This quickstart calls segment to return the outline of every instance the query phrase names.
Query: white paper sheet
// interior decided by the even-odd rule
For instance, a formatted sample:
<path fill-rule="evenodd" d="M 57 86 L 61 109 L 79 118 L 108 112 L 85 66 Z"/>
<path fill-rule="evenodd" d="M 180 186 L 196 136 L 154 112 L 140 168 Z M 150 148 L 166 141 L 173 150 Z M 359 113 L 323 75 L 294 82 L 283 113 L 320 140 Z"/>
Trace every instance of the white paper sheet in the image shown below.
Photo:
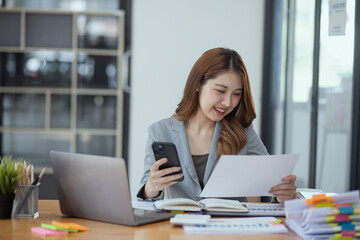
<path fill-rule="evenodd" d="M 326 193 L 321 190 L 319 189 L 303 188 L 298 188 L 297 190 L 298 194 L 299 192 L 300 198 L 304 198 L 306 199 L 314 197 L 312 196 L 314 195 L 323 194 L 325 193 L 327 197 L 328 196 L 333 196 L 338 194 L 336 193 L 332 193 L 328 192 Z"/>
<path fill-rule="evenodd" d="M 345 0 L 329 0 L 329 36 L 344 36 L 345 34 L 346 24 L 347 20 L 346 5 L 347 1 Z"/>
<path fill-rule="evenodd" d="M 157 210 L 154 205 L 154 202 L 150 201 L 146 201 L 132 200 L 132 206 L 133 208 L 146 210 L 157 211 Z"/>
<path fill-rule="evenodd" d="M 273 217 L 259 217 L 255 218 L 221 218 L 211 219 L 210 223 L 206 224 L 194 225 L 196 226 L 186 225 L 183 227 L 185 232 L 188 234 L 257 234 L 280 233 L 287 233 L 288 231 L 286 227 L 282 224 L 276 223 L 277 219 Z"/>
<path fill-rule="evenodd" d="M 225 155 L 221 156 L 213 172 L 200 195 L 202 197 L 232 197 L 255 196 L 273 196 L 269 192 L 272 187 L 282 183 L 281 179 L 291 174 L 299 157 L 299 154 L 289 154 L 285 155 Z"/>

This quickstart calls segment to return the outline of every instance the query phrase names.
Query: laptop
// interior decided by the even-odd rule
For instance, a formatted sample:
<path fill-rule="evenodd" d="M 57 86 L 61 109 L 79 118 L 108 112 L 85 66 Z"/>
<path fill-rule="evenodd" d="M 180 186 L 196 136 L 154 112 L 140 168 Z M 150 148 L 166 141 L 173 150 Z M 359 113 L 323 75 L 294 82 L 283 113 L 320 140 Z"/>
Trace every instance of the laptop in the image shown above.
<path fill-rule="evenodd" d="M 129 187 L 125 161 L 120 158 L 109 157 L 72 153 L 50 151 L 50 157 L 53 168 L 57 189 L 61 211 L 65 215 L 69 216 L 133 226 L 141 225 L 166 220 L 174 216 L 174 214 L 161 212 L 156 212 L 132 208 L 130 191 Z"/>

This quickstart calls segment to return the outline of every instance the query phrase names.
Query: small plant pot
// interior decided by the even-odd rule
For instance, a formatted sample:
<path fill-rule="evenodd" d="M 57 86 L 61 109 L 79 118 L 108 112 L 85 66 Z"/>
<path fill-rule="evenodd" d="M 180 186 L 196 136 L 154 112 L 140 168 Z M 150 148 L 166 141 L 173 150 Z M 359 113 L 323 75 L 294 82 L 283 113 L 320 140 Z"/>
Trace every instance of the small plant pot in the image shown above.
<path fill-rule="evenodd" d="M 0 195 L 0 219 L 7 219 L 11 218 L 12 214 L 13 202 L 14 202 L 15 194 L 11 194 L 13 195 Z"/>

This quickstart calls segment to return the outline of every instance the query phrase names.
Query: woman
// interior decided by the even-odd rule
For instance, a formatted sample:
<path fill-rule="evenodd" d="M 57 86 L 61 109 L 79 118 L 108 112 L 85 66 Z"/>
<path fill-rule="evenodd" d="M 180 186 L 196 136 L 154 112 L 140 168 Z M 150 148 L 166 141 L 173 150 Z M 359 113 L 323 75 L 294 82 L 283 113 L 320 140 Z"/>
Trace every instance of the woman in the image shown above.
<path fill-rule="evenodd" d="M 164 189 L 166 189 L 166 198 L 172 198 L 183 197 L 198 200 L 202 190 L 221 155 L 264 155 L 268 154 L 264 145 L 253 129 L 252 123 L 256 116 L 251 91 L 248 74 L 244 63 L 237 52 L 229 49 L 217 48 L 206 51 L 197 61 L 190 72 L 185 87 L 183 97 L 173 116 L 155 123 L 149 127 L 149 136 L 146 148 L 145 165 L 145 171 L 141 182 L 142 186 L 138 194 L 138 198 L 155 199 L 160 199 L 164 197 Z M 178 172 L 181 167 L 175 167 L 159 170 L 160 166 L 166 162 L 166 158 L 155 161 L 151 146 L 154 141 L 165 142 L 173 142 L 176 146 L 181 164 L 183 173 L 174 175 L 166 176 L 170 173 Z M 294 198 L 296 194 L 295 175 L 290 175 L 281 180 L 285 182 L 269 189 L 279 202 Z M 183 176 L 185 181 L 177 182 L 177 180 Z"/>

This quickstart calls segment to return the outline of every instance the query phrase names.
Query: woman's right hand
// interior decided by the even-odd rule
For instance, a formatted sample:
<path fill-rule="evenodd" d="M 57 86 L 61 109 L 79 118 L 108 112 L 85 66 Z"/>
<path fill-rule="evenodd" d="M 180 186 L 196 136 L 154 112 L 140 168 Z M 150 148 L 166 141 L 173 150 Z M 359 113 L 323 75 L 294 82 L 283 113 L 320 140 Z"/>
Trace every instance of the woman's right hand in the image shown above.
<path fill-rule="evenodd" d="M 171 173 L 177 172 L 182 168 L 180 167 L 175 167 L 167 168 L 160 170 L 159 169 L 160 166 L 168 161 L 168 159 L 167 158 L 163 158 L 156 161 L 155 162 L 150 169 L 150 177 L 146 184 L 145 185 L 145 191 L 144 193 L 146 198 L 154 198 L 158 196 L 160 192 L 161 191 L 167 187 L 177 183 L 179 182 L 175 181 L 183 176 L 182 172 L 181 174 L 177 174 L 166 176 L 164 175 L 167 175 Z"/>

